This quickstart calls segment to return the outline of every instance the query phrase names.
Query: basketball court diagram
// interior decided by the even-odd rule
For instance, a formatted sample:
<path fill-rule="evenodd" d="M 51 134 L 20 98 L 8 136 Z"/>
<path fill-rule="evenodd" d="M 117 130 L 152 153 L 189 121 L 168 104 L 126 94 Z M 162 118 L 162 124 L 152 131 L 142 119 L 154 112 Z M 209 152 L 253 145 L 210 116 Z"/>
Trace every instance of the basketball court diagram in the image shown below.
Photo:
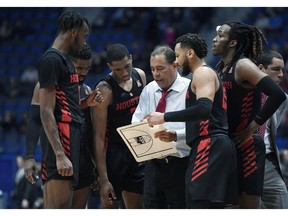
<path fill-rule="evenodd" d="M 163 125 L 157 125 L 151 128 L 146 121 L 143 122 L 130 124 L 130 125 L 119 127 L 117 130 L 120 135 L 126 144 L 136 161 L 140 162 L 152 159 L 164 157 L 172 153 L 176 153 L 176 149 L 172 142 L 163 142 L 158 138 L 154 138 L 154 134 L 165 129 Z"/>

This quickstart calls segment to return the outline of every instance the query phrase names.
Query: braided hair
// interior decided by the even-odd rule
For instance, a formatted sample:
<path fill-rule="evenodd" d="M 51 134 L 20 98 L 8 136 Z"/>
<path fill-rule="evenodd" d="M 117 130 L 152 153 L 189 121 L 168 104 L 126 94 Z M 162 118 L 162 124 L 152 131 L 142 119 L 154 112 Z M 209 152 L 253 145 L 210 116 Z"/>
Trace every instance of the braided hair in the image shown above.
<path fill-rule="evenodd" d="M 267 41 L 263 33 L 255 26 L 253 26 L 239 22 L 227 22 L 226 25 L 230 26 L 230 29 L 228 33 L 230 42 L 232 40 L 237 40 L 237 43 L 236 50 L 233 55 L 231 60 L 228 64 L 226 69 L 225 72 L 228 72 L 236 61 L 242 55 L 249 59 L 253 62 L 256 63 L 263 51 L 263 43 L 267 44 Z M 224 63 L 222 59 L 217 65 L 216 67 L 220 69 L 221 71 L 224 67 Z"/>
<path fill-rule="evenodd" d="M 70 30 L 75 29 L 79 29 L 83 26 L 84 22 L 86 23 L 89 28 L 90 28 L 87 18 L 75 11 L 68 11 L 64 13 L 58 18 L 57 24 L 58 28 L 58 33 L 64 33 Z"/>

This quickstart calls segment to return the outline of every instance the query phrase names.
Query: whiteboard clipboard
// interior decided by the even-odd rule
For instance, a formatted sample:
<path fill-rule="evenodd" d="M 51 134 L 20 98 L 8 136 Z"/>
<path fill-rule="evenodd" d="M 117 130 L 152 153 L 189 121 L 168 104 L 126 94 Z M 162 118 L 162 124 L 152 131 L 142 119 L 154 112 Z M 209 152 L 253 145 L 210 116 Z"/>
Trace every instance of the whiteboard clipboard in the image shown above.
<path fill-rule="evenodd" d="M 127 146 L 137 162 L 140 162 L 157 158 L 161 158 L 171 154 L 177 152 L 175 146 L 170 142 L 163 142 L 158 138 L 154 138 L 154 133 L 160 131 L 165 130 L 164 125 L 155 125 L 154 127 L 150 127 L 147 121 L 142 121 L 144 122 L 135 123 L 117 128 L 117 131 Z"/>

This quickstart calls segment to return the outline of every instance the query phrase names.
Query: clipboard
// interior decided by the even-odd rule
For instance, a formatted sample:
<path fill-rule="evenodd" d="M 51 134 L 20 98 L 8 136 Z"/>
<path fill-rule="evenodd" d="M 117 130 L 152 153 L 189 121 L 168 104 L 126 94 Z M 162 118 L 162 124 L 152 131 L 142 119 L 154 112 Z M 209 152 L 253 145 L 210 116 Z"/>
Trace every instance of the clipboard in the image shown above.
<path fill-rule="evenodd" d="M 158 138 L 154 138 L 154 133 L 160 131 L 165 130 L 164 125 L 155 125 L 154 127 L 150 127 L 147 121 L 142 121 L 144 122 L 135 123 L 117 128 L 117 131 L 129 149 L 133 156 L 137 162 L 141 162 L 153 159 L 160 158 L 164 157 L 173 153 L 176 153 L 177 151 L 174 145 L 170 142 L 163 142 Z"/>

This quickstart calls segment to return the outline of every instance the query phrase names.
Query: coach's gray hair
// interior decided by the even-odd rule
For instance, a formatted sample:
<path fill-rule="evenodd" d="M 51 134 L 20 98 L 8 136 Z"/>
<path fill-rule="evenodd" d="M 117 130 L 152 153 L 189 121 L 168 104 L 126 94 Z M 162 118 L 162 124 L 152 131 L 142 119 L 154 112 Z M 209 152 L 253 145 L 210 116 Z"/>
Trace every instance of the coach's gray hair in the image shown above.
<path fill-rule="evenodd" d="M 173 64 L 173 63 L 176 59 L 176 55 L 175 53 L 170 47 L 166 46 L 159 46 L 161 47 L 157 47 L 151 54 L 151 57 L 155 57 L 157 55 L 162 55 L 164 56 L 167 63 L 169 64 Z"/>

